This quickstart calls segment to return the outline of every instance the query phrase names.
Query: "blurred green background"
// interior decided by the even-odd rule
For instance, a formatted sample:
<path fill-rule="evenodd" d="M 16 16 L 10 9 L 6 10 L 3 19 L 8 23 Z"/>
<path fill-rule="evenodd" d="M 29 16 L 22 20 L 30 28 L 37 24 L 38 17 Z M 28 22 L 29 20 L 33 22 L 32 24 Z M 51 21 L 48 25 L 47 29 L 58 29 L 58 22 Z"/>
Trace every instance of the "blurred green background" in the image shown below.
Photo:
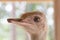
<path fill-rule="evenodd" d="M 11 17 L 16 18 L 17 18 L 23 14 L 24 12 L 35 11 L 40 11 L 45 13 L 46 15 L 48 27 L 48 31 L 47 38 L 46 40 L 54 40 L 54 15 L 53 17 L 54 11 L 54 6 L 53 2 L 46 2 L 34 3 L 20 2 L 13 2 L 15 3 L 11 2 L 9 2 L 3 3 L 5 2 L 0 2 L 0 40 L 25 40 L 26 38 L 26 34 L 24 30 L 24 29 L 21 28 L 21 27 L 11 24 L 7 22 L 7 18 L 13 18 Z"/>

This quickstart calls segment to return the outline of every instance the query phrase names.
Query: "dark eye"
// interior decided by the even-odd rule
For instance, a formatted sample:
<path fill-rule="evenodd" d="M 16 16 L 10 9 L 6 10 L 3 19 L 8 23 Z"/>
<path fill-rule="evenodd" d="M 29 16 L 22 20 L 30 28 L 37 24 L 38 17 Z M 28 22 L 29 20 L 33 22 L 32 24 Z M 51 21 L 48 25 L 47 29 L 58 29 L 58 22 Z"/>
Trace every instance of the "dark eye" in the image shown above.
<path fill-rule="evenodd" d="M 33 22 L 39 22 L 40 20 L 41 19 L 37 16 L 35 16 L 33 20 L 35 21 Z"/>

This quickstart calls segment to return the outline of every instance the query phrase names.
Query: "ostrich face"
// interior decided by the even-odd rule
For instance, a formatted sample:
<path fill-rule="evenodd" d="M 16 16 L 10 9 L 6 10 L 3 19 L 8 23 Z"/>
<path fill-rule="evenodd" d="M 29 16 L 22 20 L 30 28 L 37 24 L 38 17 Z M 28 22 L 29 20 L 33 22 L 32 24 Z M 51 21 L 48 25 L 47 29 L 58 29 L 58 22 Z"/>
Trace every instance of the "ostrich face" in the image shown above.
<path fill-rule="evenodd" d="M 8 19 L 8 22 L 11 23 L 18 25 L 23 26 L 26 30 L 27 31 L 30 33 L 37 33 L 41 31 L 39 30 L 43 30 L 45 27 L 45 23 L 46 19 L 45 21 L 45 15 L 43 13 L 39 12 L 35 11 L 37 12 L 27 12 L 23 14 L 20 18 L 16 19 L 12 18 Z"/>

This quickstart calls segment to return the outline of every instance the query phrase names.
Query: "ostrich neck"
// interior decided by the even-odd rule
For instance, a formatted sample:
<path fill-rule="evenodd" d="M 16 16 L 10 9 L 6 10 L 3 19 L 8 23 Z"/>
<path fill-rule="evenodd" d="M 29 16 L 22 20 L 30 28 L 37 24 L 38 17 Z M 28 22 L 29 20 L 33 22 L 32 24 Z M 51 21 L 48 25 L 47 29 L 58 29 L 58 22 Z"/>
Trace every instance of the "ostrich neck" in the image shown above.
<path fill-rule="evenodd" d="M 32 35 L 31 36 L 31 40 L 46 40 L 46 36 L 44 35 L 42 36 L 34 34 Z"/>
<path fill-rule="evenodd" d="M 33 34 L 32 36 L 31 34 L 31 40 L 40 40 L 39 35 L 37 35 Z"/>
<path fill-rule="evenodd" d="M 46 40 L 47 35 L 47 31 L 45 30 L 41 30 L 38 34 L 37 32 L 34 34 L 28 33 L 30 36 L 31 40 Z"/>
<path fill-rule="evenodd" d="M 31 34 L 30 37 L 31 35 L 31 40 L 46 40 L 47 34 L 44 30 L 43 32 L 42 32 L 38 34 Z"/>

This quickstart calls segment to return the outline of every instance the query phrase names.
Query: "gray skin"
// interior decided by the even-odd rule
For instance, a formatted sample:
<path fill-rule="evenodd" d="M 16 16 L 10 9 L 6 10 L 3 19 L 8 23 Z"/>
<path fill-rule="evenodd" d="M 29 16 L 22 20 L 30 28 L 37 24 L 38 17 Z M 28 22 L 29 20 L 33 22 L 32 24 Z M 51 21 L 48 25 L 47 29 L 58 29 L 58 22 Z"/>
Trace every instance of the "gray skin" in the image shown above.
<path fill-rule="evenodd" d="M 46 40 L 47 31 L 47 27 L 46 18 L 45 14 L 42 13 L 38 11 L 33 11 L 35 12 L 27 12 L 23 14 L 22 15 L 20 18 L 10 18 L 6 20 L 10 23 L 11 23 L 24 27 L 24 28 L 26 31 L 27 32 L 30 34 L 31 38 L 31 40 Z"/>

